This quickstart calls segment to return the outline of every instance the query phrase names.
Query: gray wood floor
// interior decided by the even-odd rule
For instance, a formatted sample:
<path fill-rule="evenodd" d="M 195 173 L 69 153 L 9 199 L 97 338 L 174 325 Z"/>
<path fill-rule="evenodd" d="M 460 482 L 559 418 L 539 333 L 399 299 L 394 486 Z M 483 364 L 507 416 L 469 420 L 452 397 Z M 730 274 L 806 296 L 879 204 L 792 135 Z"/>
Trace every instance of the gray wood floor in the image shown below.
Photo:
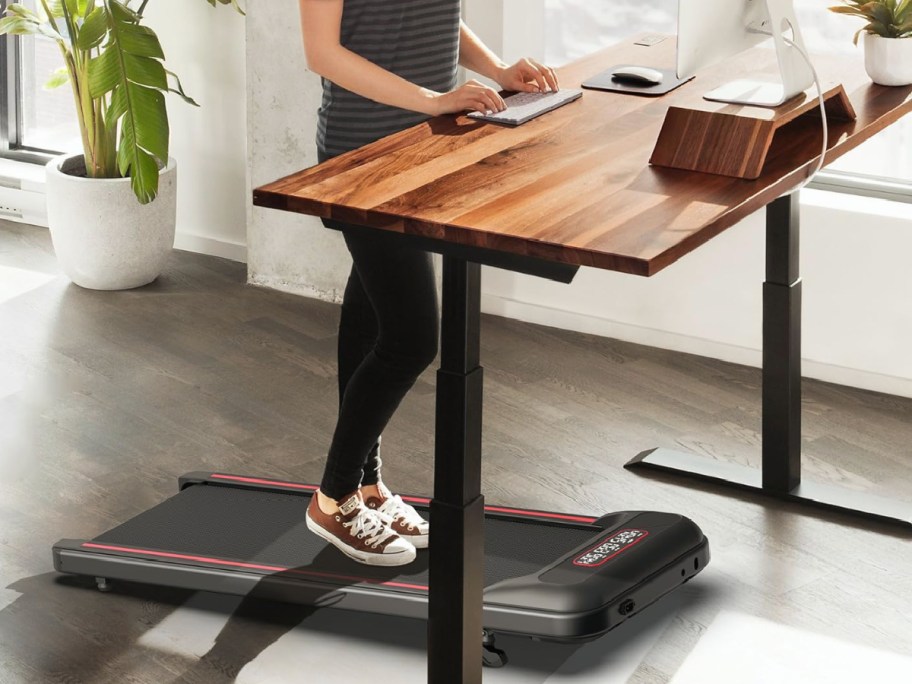
<path fill-rule="evenodd" d="M 338 306 L 246 286 L 244 265 L 176 251 L 165 274 L 154 284 L 132 292 L 106 293 L 83 291 L 59 275 L 46 230 L 0 222 L 0 682 L 226 682 L 305 617 L 298 608 L 270 606 L 231 616 L 214 649 L 201 659 L 143 645 L 144 636 L 195 599 L 183 591 L 134 586 L 101 595 L 81 580 L 55 576 L 49 550 L 57 539 L 92 536 L 174 493 L 179 473 L 211 469 L 318 482 L 336 415 L 335 346 Z M 659 612 L 668 623 L 629 681 L 647 683 L 668 682 L 720 609 L 738 611 L 876 649 L 912 654 L 912 543 L 893 529 L 710 488 L 683 487 L 664 478 L 640 477 L 620 467 L 636 452 L 656 446 L 683 447 L 724 460 L 757 464 L 759 453 L 759 371 L 731 364 L 487 316 L 483 320 L 485 494 L 487 502 L 586 513 L 638 508 L 679 511 L 697 520 L 711 540 L 714 561 Z M 912 401 L 808 380 L 803 394 L 805 470 L 815 478 L 912 502 Z M 407 398 L 383 437 L 385 480 L 405 494 L 432 490 L 434 372 L 431 368 Z M 572 646 L 543 651 L 518 644 L 513 667 L 539 682 L 572 654 Z M 420 655 L 424 631 L 389 618 L 378 618 L 383 640 L 398 638 Z M 45 281 L 13 297 L 3 283 L 14 281 L 14 268 Z M 213 615 L 233 608 L 213 598 Z"/>

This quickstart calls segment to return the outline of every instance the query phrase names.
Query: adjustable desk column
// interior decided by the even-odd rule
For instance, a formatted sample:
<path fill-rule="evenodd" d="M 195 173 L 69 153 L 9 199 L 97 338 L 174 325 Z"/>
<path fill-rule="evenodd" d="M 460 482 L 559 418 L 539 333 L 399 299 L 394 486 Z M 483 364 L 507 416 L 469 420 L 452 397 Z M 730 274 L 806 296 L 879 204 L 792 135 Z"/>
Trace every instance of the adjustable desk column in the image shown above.
<path fill-rule="evenodd" d="M 480 333 L 480 263 L 451 255 L 442 246 L 443 258 L 443 278 L 441 324 L 441 363 L 437 375 L 435 433 L 434 494 L 430 507 L 431 521 L 429 580 L 428 682 L 481 682 L 484 539 L 484 502 L 481 493 L 481 455 L 483 370 L 479 363 Z M 578 269 L 570 267 L 556 273 L 553 266 L 547 265 L 539 274 L 569 282 Z M 479 252 L 474 257 L 480 261 L 507 267 L 495 257 L 492 262 Z"/>

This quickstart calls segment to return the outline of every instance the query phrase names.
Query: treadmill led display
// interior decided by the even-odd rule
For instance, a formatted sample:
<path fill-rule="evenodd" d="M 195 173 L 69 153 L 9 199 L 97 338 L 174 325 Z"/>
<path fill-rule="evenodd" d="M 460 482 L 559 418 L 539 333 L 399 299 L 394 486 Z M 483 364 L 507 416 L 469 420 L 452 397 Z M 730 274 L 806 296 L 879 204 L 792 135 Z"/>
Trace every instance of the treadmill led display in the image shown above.
<path fill-rule="evenodd" d="M 626 529 L 615 533 L 601 542 L 596 546 L 576 557 L 573 561 L 574 565 L 591 568 L 598 567 L 620 554 L 639 542 L 649 534 L 646 530 L 636 529 Z"/>

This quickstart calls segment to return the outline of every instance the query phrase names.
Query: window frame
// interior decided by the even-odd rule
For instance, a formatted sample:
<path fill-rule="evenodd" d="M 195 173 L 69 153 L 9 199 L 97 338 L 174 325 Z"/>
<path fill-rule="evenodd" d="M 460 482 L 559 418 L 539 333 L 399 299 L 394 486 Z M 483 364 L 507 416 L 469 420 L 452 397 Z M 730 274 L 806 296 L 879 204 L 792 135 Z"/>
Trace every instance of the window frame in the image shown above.
<path fill-rule="evenodd" d="M 13 35 L 0 35 L 0 76 L 5 87 L 0 88 L 0 158 L 39 164 L 44 164 L 61 152 L 30 147 L 21 144 L 22 136 L 21 87 L 22 89 L 20 38 Z"/>
<path fill-rule="evenodd" d="M 823 169 L 808 186 L 809 188 L 838 193 L 883 199 L 900 202 L 912 203 L 912 182 L 888 177 L 877 176 L 866 174 Z"/>

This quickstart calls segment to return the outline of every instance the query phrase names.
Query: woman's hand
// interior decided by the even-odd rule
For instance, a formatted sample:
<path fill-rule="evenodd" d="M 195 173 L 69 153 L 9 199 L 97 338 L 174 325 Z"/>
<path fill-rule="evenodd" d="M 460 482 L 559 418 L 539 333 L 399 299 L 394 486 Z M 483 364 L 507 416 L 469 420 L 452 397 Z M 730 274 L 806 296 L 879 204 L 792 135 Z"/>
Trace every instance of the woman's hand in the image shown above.
<path fill-rule="evenodd" d="M 548 90 L 557 91 L 559 87 L 557 76 L 554 70 L 531 59 L 525 58 L 511 66 L 501 67 L 493 78 L 502 86 L 503 90 L 521 92 L 544 92 Z"/>
<path fill-rule="evenodd" d="M 437 115 L 469 111 L 492 112 L 501 112 L 507 107 L 497 91 L 475 80 L 469 80 L 465 84 L 450 92 L 436 95 L 433 99 L 433 109 L 432 114 Z"/>

